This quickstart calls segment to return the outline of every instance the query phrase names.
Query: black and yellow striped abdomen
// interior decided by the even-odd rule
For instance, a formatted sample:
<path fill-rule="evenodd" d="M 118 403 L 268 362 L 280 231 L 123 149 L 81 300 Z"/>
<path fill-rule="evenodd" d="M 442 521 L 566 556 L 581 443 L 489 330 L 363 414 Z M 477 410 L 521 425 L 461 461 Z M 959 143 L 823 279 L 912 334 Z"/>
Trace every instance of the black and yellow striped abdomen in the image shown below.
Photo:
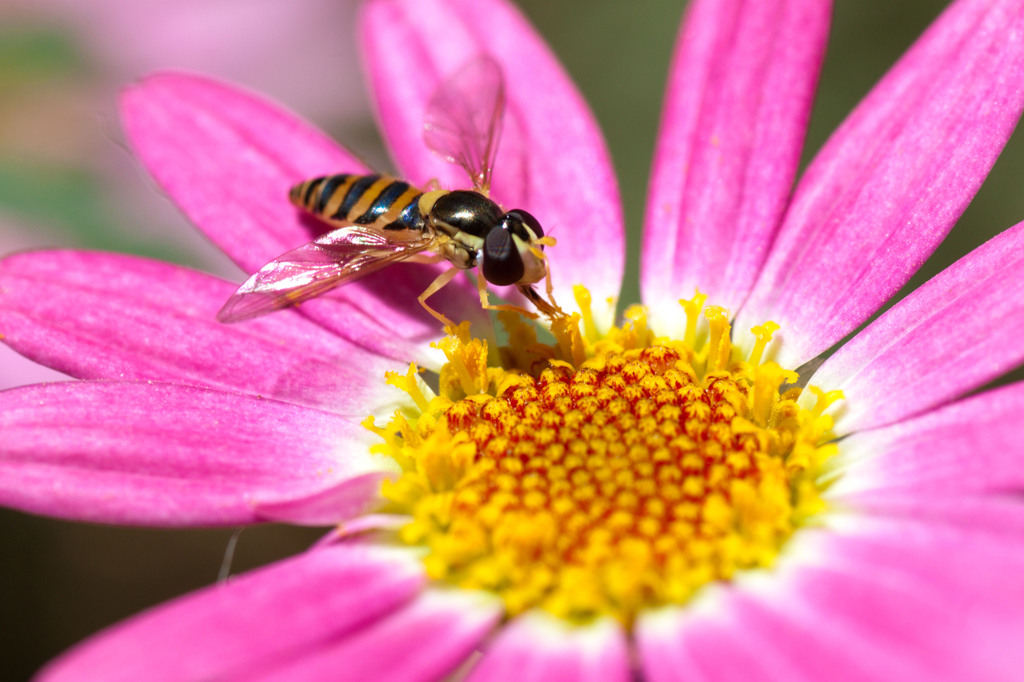
<path fill-rule="evenodd" d="M 336 174 L 312 179 L 292 187 L 288 195 L 292 203 L 329 222 L 370 226 L 382 230 L 409 230 L 422 231 L 427 223 L 419 208 L 419 201 L 422 191 L 397 178 L 382 175 Z"/>

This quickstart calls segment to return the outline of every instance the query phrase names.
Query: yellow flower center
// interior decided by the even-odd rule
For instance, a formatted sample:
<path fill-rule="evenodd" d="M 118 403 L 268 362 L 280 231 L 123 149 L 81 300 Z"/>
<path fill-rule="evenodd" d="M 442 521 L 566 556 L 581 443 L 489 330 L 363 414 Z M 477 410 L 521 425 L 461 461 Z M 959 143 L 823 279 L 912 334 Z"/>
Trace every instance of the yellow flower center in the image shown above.
<path fill-rule="evenodd" d="M 689 322 L 683 341 L 653 337 L 642 308 L 628 310 L 626 323 L 600 336 L 590 315 L 588 293 L 579 288 L 576 295 L 585 313 L 553 324 L 554 344 L 540 344 L 532 328 L 510 313 L 500 315 L 511 340 L 488 364 L 488 343 L 470 337 L 466 325 L 439 344 L 448 357 L 437 396 L 418 380 L 415 368 L 388 381 L 408 391 L 417 407 L 396 415 L 385 429 L 366 423 L 386 441 L 379 449 L 399 462 L 404 474 L 384 488 L 390 511 L 411 517 L 398 536 L 402 543 L 424 547 L 426 571 L 434 580 L 499 594 L 510 616 L 536 606 L 577 623 L 610 614 L 629 626 L 641 609 L 686 601 L 697 588 L 711 581 L 730 579 L 737 570 L 769 566 L 793 531 L 822 508 L 817 481 L 824 461 L 835 453 L 824 408 L 841 396 L 810 389 L 820 398 L 812 411 L 797 406 L 798 388 L 778 390 L 797 375 L 759 359 L 776 326 L 772 322 L 754 329 L 754 351 L 743 360 L 732 346 L 727 313 L 712 306 L 703 311 L 709 327 L 702 343 L 697 333 L 703 295 L 682 303 Z"/>

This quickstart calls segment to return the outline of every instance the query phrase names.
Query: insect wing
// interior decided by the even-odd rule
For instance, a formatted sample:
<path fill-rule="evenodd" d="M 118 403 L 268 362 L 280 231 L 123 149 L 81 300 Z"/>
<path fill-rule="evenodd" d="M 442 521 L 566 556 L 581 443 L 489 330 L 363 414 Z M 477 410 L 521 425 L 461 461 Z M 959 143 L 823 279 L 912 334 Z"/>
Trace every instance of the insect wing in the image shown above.
<path fill-rule="evenodd" d="M 217 315 L 218 321 L 230 323 L 254 318 L 313 298 L 341 285 L 353 281 L 392 264 L 409 258 L 433 245 L 433 240 L 424 236 L 405 241 L 393 241 L 384 233 L 363 227 L 351 226 L 337 229 L 313 241 L 286 253 L 264 266 L 247 280 L 224 305 Z"/>
<path fill-rule="evenodd" d="M 445 159 L 462 167 L 469 175 L 475 189 L 489 189 L 492 169 L 500 141 L 505 105 L 504 81 L 500 66 L 490 57 L 482 56 L 468 62 L 440 85 L 429 101 L 424 119 L 424 140 L 428 148 Z"/>

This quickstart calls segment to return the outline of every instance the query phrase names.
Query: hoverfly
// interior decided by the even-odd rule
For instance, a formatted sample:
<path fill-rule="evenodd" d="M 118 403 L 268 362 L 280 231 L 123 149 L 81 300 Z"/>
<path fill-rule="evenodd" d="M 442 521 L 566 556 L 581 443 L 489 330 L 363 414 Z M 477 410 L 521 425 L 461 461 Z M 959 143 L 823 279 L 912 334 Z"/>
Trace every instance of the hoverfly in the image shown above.
<path fill-rule="evenodd" d="M 388 175 L 337 174 L 307 180 L 289 189 L 290 202 L 336 228 L 317 239 L 277 257 L 250 277 L 217 313 L 221 323 L 245 320 L 303 302 L 397 262 L 449 262 L 453 266 L 438 276 L 418 298 L 421 305 L 447 327 L 453 323 L 426 303 L 426 299 L 451 281 L 458 272 L 478 266 L 477 283 L 482 306 L 487 309 L 514 309 L 533 318 L 537 315 L 516 306 L 489 304 L 486 284 L 515 285 L 544 315 L 565 315 L 552 301 L 545 300 L 531 285 L 547 278 L 547 298 L 551 299 L 550 274 L 542 248 L 555 243 L 551 237 L 546 237 L 537 219 L 523 209 L 504 211 L 488 197 L 491 173 L 501 133 L 505 105 L 504 84 L 499 65 L 487 56 L 469 62 L 440 85 L 428 103 L 424 124 L 424 140 L 429 149 L 468 172 L 473 190 L 446 190 L 433 187 L 425 191 Z"/>

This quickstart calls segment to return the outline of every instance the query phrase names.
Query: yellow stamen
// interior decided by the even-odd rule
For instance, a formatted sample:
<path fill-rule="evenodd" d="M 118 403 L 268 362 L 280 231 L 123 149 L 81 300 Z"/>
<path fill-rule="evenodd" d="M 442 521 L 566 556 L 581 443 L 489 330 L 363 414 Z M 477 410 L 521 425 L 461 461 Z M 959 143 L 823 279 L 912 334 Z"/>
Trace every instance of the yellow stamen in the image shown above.
<path fill-rule="evenodd" d="M 729 334 L 731 328 L 728 319 L 728 313 L 723 308 L 716 306 L 708 306 L 705 310 L 705 316 L 710 326 L 710 340 L 707 367 L 709 371 L 726 369 L 731 353 Z"/>
<path fill-rule="evenodd" d="M 808 389 L 816 399 L 815 405 L 811 411 L 817 416 L 823 414 L 826 409 L 839 400 L 844 398 L 843 392 L 840 390 L 831 391 L 826 393 L 819 388 L 813 386 Z"/>
<path fill-rule="evenodd" d="M 386 383 L 408 393 L 415 403 L 417 407 L 422 411 L 427 411 L 429 404 L 421 389 L 417 380 L 417 376 L 420 370 L 412 363 L 406 375 L 401 375 L 396 372 L 390 372 L 386 373 Z"/>
<path fill-rule="evenodd" d="M 751 333 L 755 336 L 756 341 L 749 358 L 749 363 L 754 366 L 759 365 L 765 349 L 771 340 L 774 332 L 779 329 L 779 325 L 772 321 L 768 321 L 763 324 L 755 326 L 751 329 Z"/>
<path fill-rule="evenodd" d="M 584 326 L 584 336 L 589 343 L 594 343 L 598 338 L 598 331 L 594 320 L 592 308 L 592 298 L 590 293 L 586 288 L 581 285 L 575 285 L 573 289 L 574 297 L 581 312 Z"/>
<path fill-rule="evenodd" d="M 585 342 L 579 330 L 579 323 L 581 316 L 578 312 L 571 315 L 552 320 L 551 329 L 557 340 L 557 345 L 561 358 L 576 365 L 582 363 L 585 358 Z"/>
<path fill-rule="evenodd" d="M 697 327 L 700 313 L 707 298 L 707 295 L 701 293 L 698 288 L 693 298 L 688 300 L 682 299 L 678 302 L 683 306 L 687 319 L 687 323 L 683 341 L 688 347 L 696 349 Z"/>
<path fill-rule="evenodd" d="M 486 391 L 489 382 L 488 375 L 488 346 L 486 341 L 474 339 L 464 341 L 456 336 L 449 336 L 430 345 L 443 351 L 448 361 L 442 372 L 442 385 L 451 385 L 453 381 L 460 387 L 463 394 L 468 395 Z"/>

